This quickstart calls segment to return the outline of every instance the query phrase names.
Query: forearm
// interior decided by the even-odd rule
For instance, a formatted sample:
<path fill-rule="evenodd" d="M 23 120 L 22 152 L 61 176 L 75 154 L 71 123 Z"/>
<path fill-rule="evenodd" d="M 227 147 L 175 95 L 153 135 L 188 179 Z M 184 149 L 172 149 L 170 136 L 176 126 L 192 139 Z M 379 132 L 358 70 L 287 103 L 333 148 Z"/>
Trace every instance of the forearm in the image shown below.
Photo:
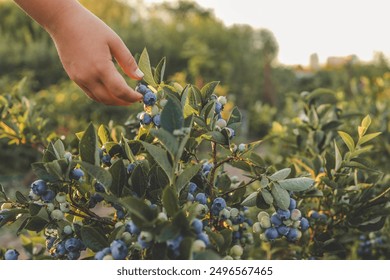
<path fill-rule="evenodd" d="M 14 0 L 24 11 L 36 21 L 44 28 L 50 33 L 51 33 L 57 28 L 59 23 L 65 18 L 72 14 L 74 14 L 81 10 L 86 10 L 77 0 Z"/>

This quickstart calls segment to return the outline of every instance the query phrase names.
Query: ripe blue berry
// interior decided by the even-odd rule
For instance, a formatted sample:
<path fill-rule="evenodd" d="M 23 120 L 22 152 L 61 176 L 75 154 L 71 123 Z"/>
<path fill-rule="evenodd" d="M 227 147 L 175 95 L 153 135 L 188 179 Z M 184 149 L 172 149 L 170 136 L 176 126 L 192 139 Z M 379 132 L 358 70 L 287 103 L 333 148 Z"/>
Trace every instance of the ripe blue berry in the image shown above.
<path fill-rule="evenodd" d="M 197 185 L 195 183 L 191 182 L 190 182 L 188 186 L 188 189 L 189 193 L 194 194 L 197 188 Z"/>
<path fill-rule="evenodd" d="M 98 192 L 105 192 L 105 188 L 104 187 L 101 183 L 97 182 L 95 185 L 95 191 Z"/>
<path fill-rule="evenodd" d="M 177 251 L 179 249 L 182 239 L 183 241 L 183 236 L 180 235 L 175 238 L 167 241 L 166 243 L 168 248 L 173 251 Z"/>
<path fill-rule="evenodd" d="M 193 195 L 194 194 L 188 193 L 187 197 L 187 201 L 193 202 L 195 199 Z"/>
<path fill-rule="evenodd" d="M 110 247 L 107 247 L 103 249 L 102 250 L 97 252 L 94 257 L 96 261 L 97 260 L 103 260 L 103 259 L 106 255 L 111 254 L 111 250 Z"/>
<path fill-rule="evenodd" d="M 107 166 L 111 166 L 111 156 L 107 154 L 108 155 L 104 155 L 102 158 L 102 163 L 106 165 Z"/>
<path fill-rule="evenodd" d="M 302 217 L 300 221 L 301 222 L 300 225 L 302 231 L 306 231 L 309 227 L 309 222 L 306 218 Z"/>
<path fill-rule="evenodd" d="M 155 94 L 151 91 L 147 91 L 144 96 L 143 99 L 144 104 L 148 106 L 153 106 L 156 102 L 157 98 Z"/>
<path fill-rule="evenodd" d="M 191 228 L 196 232 L 194 233 L 199 234 L 201 233 L 203 229 L 203 225 L 202 221 L 198 219 L 194 219 L 191 223 Z"/>
<path fill-rule="evenodd" d="M 150 91 L 147 86 L 143 85 L 144 84 L 140 84 L 136 87 L 136 91 L 137 91 L 143 95 L 144 95 L 148 92 Z"/>
<path fill-rule="evenodd" d="M 210 241 L 208 235 L 205 233 L 203 232 L 197 235 L 197 239 L 202 240 L 206 245 L 207 247 L 210 243 Z"/>
<path fill-rule="evenodd" d="M 130 221 L 125 224 L 125 231 L 130 232 L 128 233 L 134 234 L 136 235 L 140 233 L 140 231 L 138 227 L 137 227 L 133 221 Z"/>
<path fill-rule="evenodd" d="M 132 173 L 136 166 L 134 163 L 130 163 L 127 167 L 127 173 L 130 174 Z"/>
<path fill-rule="evenodd" d="M 211 170 L 213 166 L 213 164 L 207 162 L 203 164 L 202 167 L 202 172 L 204 173 Z"/>
<path fill-rule="evenodd" d="M 279 236 L 279 234 L 276 228 L 272 227 L 267 229 L 266 229 L 264 233 L 268 240 L 272 241 L 278 238 Z"/>
<path fill-rule="evenodd" d="M 81 256 L 80 251 L 71 251 L 73 252 L 68 252 L 67 256 L 68 260 L 77 260 L 80 256 L 80 254 Z"/>
<path fill-rule="evenodd" d="M 289 233 L 290 228 L 284 225 L 280 225 L 282 226 L 277 227 L 277 230 L 280 235 L 285 236 Z"/>
<path fill-rule="evenodd" d="M 55 197 L 56 196 L 55 192 L 49 189 L 50 190 L 47 190 L 44 194 L 43 193 L 41 197 L 44 202 L 48 203 L 52 201 Z"/>
<path fill-rule="evenodd" d="M 285 220 L 289 219 L 291 214 L 289 210 L 286 210 L 278 209 L 277 212 L 278 215 L 281 220 Z"/>
<path fill-rule="evenodd" d="M 153 122 L 155 126 L 160 127 L 161 123 L 161 115 L 159 114 L 155 115 L 153 118 Z"/>
<path fill-rule="evenodd" d="M 19 256 L 19 252 L 17 250 L 13 249 L 10 249 L 6 251 L 4 255 L 4 259 L 7 260 L 17 260 Z"/>
<path fill-rule="evenodd" d="M 80 169 L 78 168 L 76 168 L 72 170 L 69 175 L 69 178 L 77 181 L 78 180 L 82 177 L 84 176 L 84 172 Z"/>
<path fill-rule="evenodd" d="M 95 200 L 96 202 L 100 202 L 104 200 L 104 197 L 98 193 L 96 193 L 92 195 L 91 199 Z"/>
<path fill-rule="evenodd" d="M 75 252 L 80 250 L 81 248 L 81 240 L 76 238 L 71 238 L 66 240 L 64 246 L 65 244 L 65 249 L 69 252 Z"/>
<path fill-rule="evenodd" d="M 110 244 L 110 248 L 112 256 L 115 260 L 124 260 L 126 257 L 128 253 L 128 249 L 125 243 L 121 240 L 115 240 Z"/>
<path fill-rule="evenodd" d="M 219 197 L 218 197 L 216 198 L 215 198 L 213 202 L 212 207 L 214 206 L 215 207 L 220 211 L 226 207 L 226 202 L 223 198 Z"/>
<path fill-rule="evenodd" d="M 320 214 L 316 211 L 315 210 L 311 210 L 309 213 L 309 217 L 315 219 L 316 219 L 320 218 Z"/>
<path fill-rule="evenodd" d="M 151 115 L 150 115 L 146 113 L 142 113 L 140 117 L 140 123 L 143 125 L 149 125 L 152 121 L 152 119 Z"/>
<path fill-rule="evenodd" d="M 195 198 L 195 200 L 201 204 L 205 204 L 207 203 L 207 199 L 205 193 L 198 193 Z"/>
<path fill-rule="evenodd" d="M 65 255 L 66 253 L 65 245 L 64 242 L 61 242 L 57 244 L 55 252 L 55 255 L 61 257 Z"/>
<path fill-rule="evenodd" d="M 45 181 L 41 180 L 36 180 L 31 184 L 31 188 L 34 194 L 41 196 L 42 195 L 47 191 L 47 186 Z"/>
<path fill-rule="evenodd" d="M 297 240 L 299 236 L 299 231 L 297 229 L 293 228 L 292 227 L 287 235 L 287 240 L 291 242 L 293 242 Z"/>
<path fill-rule="evenodd" d="M 222 109 L 223 111 L 223 106 L 220 102 L 216 102 L 215 105 L 215 113 L 217 114 L 221 113 Z"/>
<path fill-rule="evenodd" d="M 295 209 L 297 204 L 295 199 L 291 198 L 290 197 L 290 201 L 289 210 L 291 210 Z"/>
<path fill-rule="evenodd" d="M 281 219 L 277 213 L 275 213 L 271 216 L 270 220 L 271 218 L 271 222 L 275 227 L 276 225 L 276 227 L 281 225 L 282 224 L 282 220 Z"/>

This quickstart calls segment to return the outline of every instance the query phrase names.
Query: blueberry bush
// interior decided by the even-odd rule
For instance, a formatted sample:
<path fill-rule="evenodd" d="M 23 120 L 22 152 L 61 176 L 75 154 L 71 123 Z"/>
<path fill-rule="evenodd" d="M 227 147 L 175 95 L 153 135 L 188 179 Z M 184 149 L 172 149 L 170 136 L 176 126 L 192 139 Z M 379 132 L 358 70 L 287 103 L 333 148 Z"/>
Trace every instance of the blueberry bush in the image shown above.
<path fill-rule="evenodd" d="M 14 117 L 28 109 L 28 100 L 19 100 L 19 110 L 4 98 L 2 105 L 1 137 L 20 142 L 29 141 L 42 149 L 42 160 L 31 164 L 37 178 L 26 193 L 17 191 L 14 198 L 9 197 L 4 187 L 0 188 L 0 227 L 18 224 L 17 234 L 21 240 L 27 257 L 31 259 L 94 259 L 98 260 L 153 259 L 385 259 L 390 257 L 390 242 L 388 218 L 390 214 L 389 176 L 370 160 L 377 148 L 377 139 L 382 138 L 381 143 L 388 141 L 388 134 L 370 130 L 372 120 L 369 115 L 362 117 L 356 127 L 351 127 L 350 116 L 343 113 L 337 102 L 337 93 L 321 88 L 297 96 L 297 104 L 302 104 L 303 110 L 286 126 L 274 123 L 270 132 L 262 140 L 241 144 L 239 133 L 243 115 L 236 106 L 227 112 L 228 98 L 214 94 L 219 82 L 211 82 L 199 89 L 193 85 L 183 87 L 176 83 L 163 81 L 166 64 L 165 57 L 155 67 L 151 67 L 148 53 L 145 49 L 138 60 L 145 77 L 136 89 L 143 94 L 144 110 L 122 125 L 88 125 L 83 132 L 76 133 L 77 139 L 67 144 L 43 128 L 45 120 L 41 119 L 38 112 L 29 111 L 25 118 Z M 19 253 L 13 247 L 0 250 L 0 257 L 9 260 L 18 259 Z M 52 140 L 47 146 L 42 138 Z"/>

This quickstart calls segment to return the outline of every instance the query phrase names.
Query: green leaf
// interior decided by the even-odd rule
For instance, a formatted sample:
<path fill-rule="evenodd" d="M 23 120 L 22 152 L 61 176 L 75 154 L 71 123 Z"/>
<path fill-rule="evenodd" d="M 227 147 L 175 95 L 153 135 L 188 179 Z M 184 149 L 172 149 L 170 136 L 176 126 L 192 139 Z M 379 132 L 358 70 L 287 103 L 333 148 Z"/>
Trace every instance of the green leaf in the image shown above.
<path fill-rule="evenodd" d="M 184 120 L 183 111 L 180 102 L 175 98 L 168 98 L 168 101 L 161 113 L 161 127 L 170 133 L 173 133 L 174 130 L 177 130 L 182 128 L 184 124 Z"/>
<path fill-rule="evenodd" d="M 111 167 L 109 169 L 112 179 L 110 190 L 113 194 L 119 197 L 121 197 L 123 190 L 124 187 L 126 183 L 127 174 L 126 173 L 126 169 L 122 160 L 117 160 L 117 161 L 113 163 Z"/>
<path fill-rule="evenodd" d="M 130 178 L 132 189 L 141 197 L 143 197 L 145 195 L 147 187 L 148 187 L 148 183 L 147 179 L 148 179 L 147 175 L 144 170 L 142 166 L 143 165 L 137 165 L 133 171 Z"/>
<path fill-rule="evenodd" d="M 34 216 L 38 214 L 42 208 L 44 206 L 33 203 L 30 203 L 29 206 L 29 211 L 31 216 Z"/>
<path fill-rule="evenodd" d="M 106 143 L 111 141 L 110 134 L 109 130 L 103 125 L 100 125 L 98 129 L 98 136 L 101 144 L 104 145 Z"/>
<path fill-rule="evenodd" d="M 149 55 L 145 47 L 142 53 L 139 60 L 138 65 L 140 69 L 144 74 L 143 80 L 150 85 L 154 87 L 157 87 L 157 85 L 154 79 L 152 71 L 150 62 Z"/>
<path fill-rule="evenodd" d="M 361 125 L 362 127 L 368 129 L 371 124 L 371 120 L 370 115 L 368 115 L 362 120 Z"/>
<path fill-rule="evenodd" d="M 162 196 L 162 202 L 165 209 L 168 215 L 168 216 L 173 217 L 179 210 L 179 202 L 177 194 L 173 187 L 169 186 L 164 189 Z"/>
<path fill-rule="evenodd" d="M 155 137 L 159 139 L 159 140 L 171 155 L 173 159 L 175 157 L 179 147 L 179 143 L 175 136 L 174 136 L 163 128 L 159 128 L 161 129 L 154 129 L 149 132 Z"/>
<path fill-rule="evenodd" d="M 109 246 L 109 243 L 105 235 L 104 236 L 101 232 L 90 226 L 82 226 L 80 230 L 80 235 L 82 240 L 86 247 L 90 248 L 93 252 L 97 252 Z"/>
<path fill-rule="evenodd" d="M 158 64 L 155 70 L 154 77 L 155 82 L 158 84 L 162 83 L 163 81 L 164 76 L 165 72 L 166 64 L 166 57 L 163 57 Z"/>
<path fill-rule="evenodd" d="M 97 181 L 103 185 L 106 190 L 109 190 L 111 186 L 112 182 L 112 177 L 111 173 L 107 170 L 99 166 L 91 164 L 87 162 L 79 161 L 77 161 L 80 165 L 84 171 L 85 171 L 91 176 L 97 180 Z"/>
<path fill-rule="evenodd" d="M 174 238 L 180 234 L 180 228 L 176 226 L 171 223 L 166 223 L 166 225 L 161 229 L 160 233 L 156 236 L 155 240 L 158 242 L 166 242 L 166 241 Z"/>
<path fill-rule="evenodd" d="M 45 166 L 46 163 L 42 162 L 36 162 L 31 164 L 32 168 L 33 171 L 38 178 L 43 180 L 47 182 L 56 182 L 58 181 L 58 177 L 53 175 L 50 173 L 48 171 Z"/>
<path fill-rule="evenodd" d="M 177 192 L 180 193 L 180 192 L 190 181 L 199 171 L 203 165 L 197 164 L 185 168 L 181 174 L 177 177 L 175 185 L 176 187 Z"/>
<path fill-rule="evenodd" d="M 201 89 L 201 93 L 203 104 L 207 103 L 212 94 L 216 91 L 215 90 L 219 83 L 219 81 L 214 81 L 209 83 L 208 83 Z"/>
<path fill-rule="evenodd" d="M 129 213 L 140 221 L 142 221 L 145 225 L 148 224 L 156 218 L 155 212 L 147 205 L 142 201 L 139 199 L 129 196 L 128 197 L 122 198 L 119 200 L 121 204 Z"/>
<path fill-rule="evenodd" d="M 340 168 L 342 164 L 342 156 L 337 145 L 336 141 L 334 141 L 335 153 L 335 171 L 338 171 Z"/>
<path fill-rule="evenodd" d="M 357 145 L 362 145 L 367 142 L 373 139 L 381 134 L 383 132 L 379 132 L 375 133 L 367 134 L 363 136 L 358 140 Z"/>
<path fill-rule="evenodd" d="M 25 204 L 29 202 L 29 201 L 20 191 L 16 191 L 15 195 L 16 199 L 16 201 L 22 204 Z"/>
<path fill-rule="evenodd" d="M 45 163 L 44 165 L 47 171 L 52 175 L 58 179 L 56 180 L 62 180 L 64 179 L 62 167 L 61 166 L 57 160 L 54 161 Z"/>
<path fill-rule="evenodd" d="M 190 237 L 184 237 L 180 244 L 180 259 L 187 260 L 191 259 L 192 257 L 192 244 L 193 246 L 194 239 Z"/>
<path fill-rule="evenodd" d="M 127 158 L 128 158 L 130 162 L 134 162 L 136 159 L 131 149 L 127 139 L 122 135 L 121 139 L 121 143 L 124 150 Z"/>
<path fill-rule="evenodd" d="M 79 147 L 81 160 L 90 163 L 94 165 L 99 165 L 100 160 L 99 158 L 98 145 L 98 141 L 95 129 L 92 123 L 91 122 L 80 140 Z"/>
<path fill-rule="evenodd" d="M 33 216 L 35 217 L 31 217 L 24 227 L 24 229 L 32 231 L 39 232 L 43 230 L 48 223 L 46 220 L 38 216 Z"/>
<path fill-rule="evenodd" d="M 163 189 L 168 185 L 170 184 L 169 179 L 166 174 L 158 164 L 155 164 L 150 170 L 148 174 L 148 175 L 150 182 L 150 186 L 151 190 L 159 189 Z M 160 195 L 160 191 L 158 194 Z"/>
<path fill-rule="evenodd" d="M 243 200 L 245 201 L 241 202 L 242 207 L 243 206 L 250 207 L 256 206 L 256 204 L 258 192 L 254 192 L 252 193 Z"/>
<path fill-rule="evenodd" d="M 211 250 L 205 250 L 205 251 L 198 253 L 194 254 L 194 260 L 221 260 L 221 259 L 220 255 L 215 252 Z"/>
<path fill-rule="evenodd" d="M 144 142 L 142 142 L 143 145 L 148 152 L 164 171 L 167 175 L 170 180 L 172 183 L 173 167 L 170 161 L 169 162 L 167 151 L 157 146 Z"/>
<path fill-rule="evenodd" d="M 280 170 L 275 172 L 275 173 L 270 176 L 269 175 L 269 179 L 273 181 L 277 181 L 282 180 L 286 178 L 290 175 L 291 171 L 291 168 L 285 168 Z"/>
<path fill-rule="evenodd" d="M 303 177 L 299 177 L 301 178 L 294 178 L 282 180 L 278 181 L 277 184 L 279 184 L 281 188 L 282 188 L 288 191 L 296 191 L 294 192 L 304 191 L 311 187 L 314 183 L 314 180 L 309 178 Z"/>
<path fill-rule="evenodd" d="M 271 186 L 271 192 L 275 202 L 277 206 L 278 207 L 284 210 L 288 210 L 288 209 L 290 202 L 290 196 L 287 190 L 283 189 L 280 185 L 276 183 Z"/>
<path fill-rule="evenodd" d="M 64 158 L 65 152 L 65 148 L 63 143 L 59 138 L 53 145 L 57 153 L 59 158 Z"/>
<path fill-rule="evenodd" d="M 342 131 L 338 131 L 338 133 L 343 140 L 344 142 L 347 146 L 349 150 L 349 151 L 353 152 L 355 150 L 355 146 L 354 141 L 350 135 Z"/>
<path fill-rule="evenodd" d="M 228 120 L 227 125 L 229 127 L 231 127 L 232 124 L 239 123 L 241 122 L 242 118 L 241 112 L 239 111 L 238 107 L 234 107 L 232 111 Z"/>
<path fill-rule="evenodd" d="M 272 205 L 274 201 L 274 199 L 271 193 L 266 189 L 261 189 L 261 191 L 260 192 L 264 200 L 267 204 Z"/>

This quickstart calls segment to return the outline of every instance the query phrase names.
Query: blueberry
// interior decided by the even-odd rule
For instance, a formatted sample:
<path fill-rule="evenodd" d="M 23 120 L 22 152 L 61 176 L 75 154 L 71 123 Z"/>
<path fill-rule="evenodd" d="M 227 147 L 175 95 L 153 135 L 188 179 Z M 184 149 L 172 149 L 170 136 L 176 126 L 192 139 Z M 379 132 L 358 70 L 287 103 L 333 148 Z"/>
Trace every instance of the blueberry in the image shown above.
<path fill-rule="evenodd" d="M 80 169 L 78 168 L 76 168 L 72 170 L 69 175 L 69 178 L 77 181 L 82 177 L 84 176 L 84 172 Z"/>
<path fill-rule="evenodd" d="M 155 94 L 151 91 L 147 91 L 144 96 L 143 99 L 144 104 L 148 106 L 153 106 L 156 102 L 157 98 Z"/>
<path fill-rule="evenodd" d="M 291 215 L 289 210 L 286 210 L 278 209 L 277 212 L 278 215 L 281 220 L 286 220 L 290 218 L 290 214 Z"/>
<path fill-rule="evenodd" d="M 320 218 L 320 214 L 316 211 L 315 210 L 311 210 L 309 213 L 309 217 L 314 219 L 318 219 Z"/>
<path fill-rule="evenodd" d="M 188 189 L 189 193 L 194 194 L 197 188 L 197 185 L 195 183 L 191 182 L 190 182 L 188 186 Z"/>
<path fill-rule="evenodd" d="M 178 250 L 183 239 L 183 236 L 180 235 L 175 238 L 167 241 L 166 243 L 168 248 L 173 251 L 177 251 Z"/>
<path fill-rule="evenodd" d="M 220 210 L 224 209 L 226 206 L 226 202 L 223 198 L 219 197 L 218 197 L 214 199 L 212 206 L 213 208 L 213 206 Z"/>
<path fill-rule="evenodd" d="M 80 254 L 81 256 L 80 251 L 70 251 L 72 252 L 68 252 L 67 256 L 68 260 L 77 260 L 80 256 Z"/>
<path fill-rule="evenodd" d="M 119 219 L 123 219 L 125 216 L 125 214 L 123 210 L 117 210 L 116 213 L 117 218 Z"/>
<path fill-rule="evenodd" d="M 221 113 L 222 109 L 223 111 L 223 106 L 220 102 L 216 102 L 215 105 L 215 113 L 217 114 Z"/>
<path fill-rule="evenodd" d="M 210 243 L 210 241 L 208 235 L 206 233 L 202 232 L 203 233 L 199 233 L 197 236 L 197 239 L 202 240 L 206 245 L 207 247 Z"/>
<path fill-rule="evenodd" d="M 96 193 L 92 195 L 91 199 L 95 200 L 96 202 L 100 202 L 104 200 L 104 197 L 98 193 Z"/>
<path fill-rule="evenodd" d="M 140 122 L 143 125 L 148 125 L 152 122 L 152 118 L 151 115 L 147 114 L 148 113 L 144 113 L 141 115 Z"/>
<path fill-rule="evenodd" d="M 199 234 L 201 233 L 203 229 L 203 225 L 202 221 L 198 219 L 194 219 L 191 223 L 191 228 L 196 232 L 194 233 Z"/>
<path fill-rule="evenodd" d="M 56 237 L 47 237 L 46 240 L 46 249 L 49 250 L 51 249 L 56 239 Z"/>
<path fill-rule="evenodd" d="M 19 252 L 17 250 L 13 249 L 10 249 L 6 251 L 4 255 L 4 259 L 7 260 L 17 260 L 19 256 Z"/>
<path fill-rule="evenodd" d="M 80 240 L 76 238 L 70 238 L 65 241 L 65 247 L 66 251 L 71 252 L 75 252 L 80 250 L 81 248 L 81 240 Z"/>
<path fill-rule="evenodd" d="M 56 196 L 55 192 L 49 189 L 50 190 L 47 190 L 44 194 L 43 193 L 41 197 L 44 202 L 48 203 L 52 201 Z"/>
<path fill-rule="evenodd" d="M 160 127 L 161 123 L 161 116 L 162 115 L 158 114 L 154 116 L 152 122 L 153 120 L 154 125 L 158 127 Z"/>
<path fill-rule="evenodd" d="M 282 221 L 277 213 L 275 213 L 271 216 L 270 220 L 271 218 L 271 222 L 275 227 L 276 225 L 276 227 L 281 225 L 282 223 Z"/>
<path fill-rule="evenodd" d="M 31 184 L 31 188 L 34 194 L 41 196 L 42 195 L 47 191 L 47 186 L 45 181 L 41 180 L 36 180 Z"/>
<path fill-rule="evenodd" d="M 234 231 L 232 234 L 232 236 L 233 240 L 237 240 L 241 239 L 241 233 L 238 231 Z"/>
<path fill-rule="evenodd" d="M 133 172 L 136 166 L 134 163 L 130 163 L 127 167 L 127 173 L 130 174 Z"/>
<path fill-rule="evenodd" d="M 146 249 L 150 247 L 151 246 L 151 242 L 147 242 L 142 239 L 141 235 L 139 235 L 137 241 L 140 245 L 143 248 L 141 249 Z"/>
<path fill-rule="evenodd" d="M 268 240 L 272 241 L 278 238 L 279 236 L 279 234 L 276 228 L 272 227 L 267 229 L 266 229 L 264 233 Z"/>
<path fill-rule="evenodd" d="M 297 204 L 295 199 L 291 198 L 290 199 L 289 210 L 291 210 L 295 209 Z"/>
<path fill-rule="evenodd" d="M 277 230 L 280 235 L 285 236 L 289 233 L 290 228 L 284 225 L 279 225 L 281 226 L 277 227 Z"/>
<path fill-rule="evenodd" d="M 106 165 L 107 166 L 111 166 L 111 156 L 107 154 L 108 155 L 104 155 L 102 158 L 102 163 Z"/>
<path fill-rule="evenodd" d="M 231 139 L 235 136 L 235 132 L 232 128 L 226 127 L 225 129 L 227 132 L 227 136 L 228 134 L 229 139 Z"/>
<path fill-rule="evenodd" d="M 207 199 L 205 193 L 198 193 L 195 198 L 195 200 L 201 204 L 205 204 L 207 203 Z"/>
<path fill-rule="evenodd" d="M 136 87 L 136 91 L 137 91 L 143 95 L 144 95 L 148 92 L 150 91 L 147 86 L 143 85 L 144 84 L 140 84 Z"/>
<path fill-rule="evenodd" d="M 211 214 L 214 216 L 219 216 L 220 211 L 221 211 L 217 206 L 213 205 L 212 204 L 210 211 L 211 209 Z"/>
<path fill-rule="evenodd" d="M 306 231 L 309 227 L 309 222 L 306 218 L 302 217 L 300 221 L 301 221 L 300 226 L 300 227 L 302 231 Z"/>
<path fill-rule="evenodd" d="M 187 197 L 187 201 L 193 202 L 195 199 L 193 195 L 194 194 L 188 193 Z"/>
<path fill-rule="evenodd" d="M 55 252 L 55 255 L 60 257 L 65 255 L 66 251 L 64 242 L 61 242 L 57 244 Z"/>
<path fill-rule="evenodd" d="M 103 260 L 103 259 L 106 255 L 111 254 L 111 250 L 110 247 L 107 247 L 103 249 L 102 250 L 97 252 L 94 257 L 96 261 L 97 260 Z"/>
<path fill-rule="evenodd" d="M 293 228 L 292 227 L 287 235 L 287 240 L 291 242 L 293 242 L 297 240 L 299 236 L 299 231 L 297 229 Z"/>
<path fill-rule="evenodd" d="M 212 169 L 213 165 L 213 164 L 207 162 L 203 164 L 202 167 L 202 172 L 205 173 L 206 171 L 210 171 Z"/>
<path fill-rule="evenodd" d="M 104 187 L 101 183 L 97 182 L 95 185 L 95 191 L 98 192 L 105 192 L 105 188 Z"/>
<path fill-rule="evenodd" d="M 126 257 L 128 253 L 128 249 L 125 243 L 121 240 L 115 240 L 110 244 L 110 248 L 112 256 L 115 260 L 124 260 Z"/>
<path fill-rule="evenodd" d="M 140 231 L 138 227 L 137 227 L 133 221 L 130 221 L 125 224 L 125 231 L 130 232 L 128 233 L 134 234 L 136 235 L 140 233 Z"/>

